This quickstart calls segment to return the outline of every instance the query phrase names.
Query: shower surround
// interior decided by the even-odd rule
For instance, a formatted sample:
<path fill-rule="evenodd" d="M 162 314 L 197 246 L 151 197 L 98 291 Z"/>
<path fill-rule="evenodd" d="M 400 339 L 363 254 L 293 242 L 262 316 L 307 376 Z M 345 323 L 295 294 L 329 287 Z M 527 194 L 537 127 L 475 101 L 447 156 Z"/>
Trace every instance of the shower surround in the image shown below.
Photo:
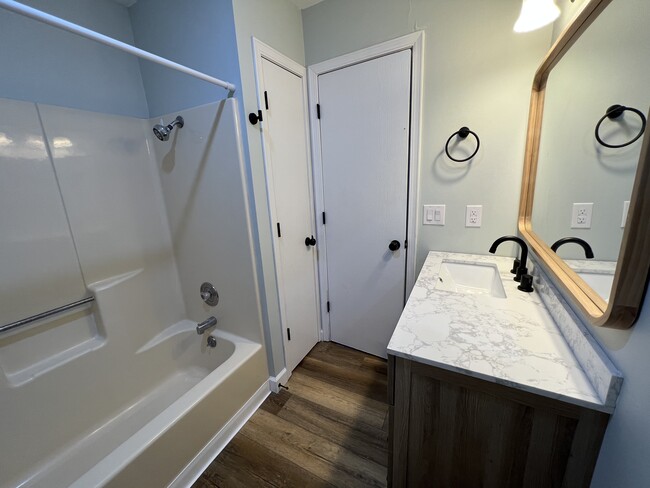
<path fill-rule="evenodd" d="M 262 333 L 261 314 L 236 101 L 230 99 L 164 116 L 166 121 L 182 114 L 186 125 L 173 131 L 168 141 L 157 141 L 151 129 L 160 119 L 146 120 L 1 99 L 0 110 L 7 115 L 0 124 L 0 258 L 0 322 L 7 323 L 92 295 L 96 303 L 0 335 L 0 450 L 0 486 L 161 486 L 187 483 L 234 430 L 233 419 L 246 404 L 251 408 L 268 393 L 268 373 Z M 207 333 L 199 337 L 193 328 L 211 314 L 218 318 L 217 328 L 209 331 L 217 340 L 217 347 L 207 347 Z M 216 309 L 205 305 L 198 290 L 205 280 L 213 283 L 222 298 Z"/>

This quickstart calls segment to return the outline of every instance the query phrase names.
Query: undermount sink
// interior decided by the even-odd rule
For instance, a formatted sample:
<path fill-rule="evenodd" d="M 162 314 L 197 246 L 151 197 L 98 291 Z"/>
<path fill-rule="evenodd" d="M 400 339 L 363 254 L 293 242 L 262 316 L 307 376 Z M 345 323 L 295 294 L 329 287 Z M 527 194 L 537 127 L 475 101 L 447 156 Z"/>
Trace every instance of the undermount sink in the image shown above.
<path fill-rule="evenodd" d="M 607 302 L 608 302 L 613 282 L 614 275 L 609 273 L 587 272 L 582 271 L 577 273 L 587 284 Z"/>
<path fill-rule="evenodd" d="M 444 260 L 441 265 L 435 288 L 439 290 L 461 293 L 479 295 L 488 295 L 499 298 L 506 298 L 505 291 L 497 268 L 495 264 L 483 263 L 473 263 L 459 262 Z"/>

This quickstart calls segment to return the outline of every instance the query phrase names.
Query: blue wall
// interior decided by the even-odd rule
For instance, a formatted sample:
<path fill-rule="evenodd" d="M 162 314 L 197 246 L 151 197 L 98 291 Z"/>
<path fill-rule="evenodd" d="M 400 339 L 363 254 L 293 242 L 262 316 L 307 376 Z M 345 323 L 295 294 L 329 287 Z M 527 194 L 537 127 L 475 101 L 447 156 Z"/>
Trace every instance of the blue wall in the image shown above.
<path fill-rule="evenodd" d="M 135 57 L 77 36 L 0 9 L 0 64 L 2 71 L 0 78 L 0 97 L 30 101 L 100 112 L 147 118 L 148 110 L 138 62 Z M 127 8 L 108 0 L 22 0 L 28 5 L 128 43 L 133 43 L 133 35 Z"/>
<path fill-rule="evenodd" d="M 136 45 L 140 48 L 237 85 L 237 97 L 241 103 L 241 87 L 232 0 L 193 0 L 190 8 L 187 2 L 175 0 L 140 0 L 129 9 Z M 157 116 L 212 102 L 227 97 L 227 90 L 147 61 L 139 60 L 151 118 Z"/>

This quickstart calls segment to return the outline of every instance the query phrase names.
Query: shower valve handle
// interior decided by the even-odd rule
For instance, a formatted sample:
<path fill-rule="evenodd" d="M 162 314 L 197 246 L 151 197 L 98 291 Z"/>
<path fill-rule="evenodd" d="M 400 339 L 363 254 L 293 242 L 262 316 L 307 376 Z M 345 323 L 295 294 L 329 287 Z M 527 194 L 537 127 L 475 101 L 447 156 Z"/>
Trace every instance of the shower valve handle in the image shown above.
<path fill-rule="evenodd" d="M 208 282 L 204 282 L 200 288 L 200 295 L 202 299 L 207 305 L 212 306 L 216 306 L 219 301 L 219 295 L 217 291 L 212 284 Z"/>

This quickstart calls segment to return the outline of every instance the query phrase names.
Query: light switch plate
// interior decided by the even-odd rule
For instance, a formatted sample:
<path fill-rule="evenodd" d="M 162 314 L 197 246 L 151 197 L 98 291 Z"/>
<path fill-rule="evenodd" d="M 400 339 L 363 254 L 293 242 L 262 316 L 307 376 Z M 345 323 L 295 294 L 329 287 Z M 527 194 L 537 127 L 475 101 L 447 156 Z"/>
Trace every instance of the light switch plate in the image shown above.
<path fill-rule="evenodd" d="M 621 227 L 622 228 L 624 228 L 627 220 L 627 218 L 629 211 L 629 207 L 630 201 L 624 201 L 622 218 Z"/>
<path fill-rule="evenodd" d="M 593 211 L 593 203 L 574 203 L 573 205 L 571 223 L 571 228 L 591 228 L 592 215 Z"/>
<path fill-rule="evenodd" d="M 465 227 L 481 227 L 482 223 L 482 205 L 466 205 L 466 218 Z"/>
<path fill-rule="evenodd" d="M 445 223 L 446 205 L 442 204 L 443 205 L 424 205 L 423 218 L 423 225 L 440 225 L 444 227 Z"/>

